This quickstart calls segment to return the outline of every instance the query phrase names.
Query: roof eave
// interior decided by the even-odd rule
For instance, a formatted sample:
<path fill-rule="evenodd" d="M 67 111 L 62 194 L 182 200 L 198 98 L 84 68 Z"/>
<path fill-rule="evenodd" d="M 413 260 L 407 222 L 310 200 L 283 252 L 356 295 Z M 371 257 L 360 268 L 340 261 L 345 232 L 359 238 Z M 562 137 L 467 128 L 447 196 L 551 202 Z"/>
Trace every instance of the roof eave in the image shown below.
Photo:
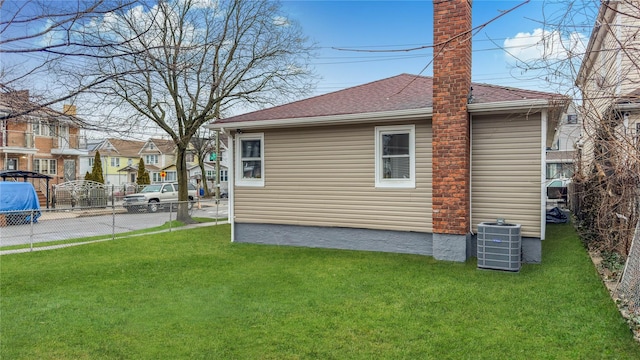
<path fill-rule="evenodd" d="M 377 112 L 321 116 L 297 118 L 244 121 L 217 123 L 215 122 L 209 125 L 209 129 L 243 129 L 286 128 L 295 127 L 337 125 L 379 122 L 394 120 L 410 120 L 431 118 L 433 111 L 432 107 L 425 108 Z"/>
<path fill-rule="evenodd" d="M 509 113 L 523 111 L 536 111 L 551 107 L 554 107 L 551 100 L 546 99 L 522 99 L 524 100 L 519 100 L 484 103 L 476 103 L 468 104 L 468 109 L 469 113 L 474 114 L 503 113 Z"/>
<path fill-rule="evenodd" d="M 598 51 L 594 51 L 594 48 L 600 48 L 604 39 L 606 29 L 612 22 L 616 14 L 616 12 L 609 8 L 617 5 L 615 1 L 612 2 L 607 0 L 602 2 L 596 19 L 596 23 L 593 28 L 585 52 L 585 56 L 576 76 L 575 85 L 579 87 L 583 86 L 587 82 L 587 77 L 595 63 L 595 58 L 598 54 Z"/>
<path fill-rule="evenodd" d="M 313 126 L 339 125 L 365 123 L 382 122 L 398 120 L 406 120 L 427 119 L 432 117 L 433 113 L 433 107 L 424 108 L 364 113 L 296 118 L 226 122 L 218 123 L 214 122 L 207 126 L 211 129 L 236 129 L 245 130 L 275 128 L 283 128 Z M 528 112 L 541 110 L 552 107 L 556 107 L 553 100 L 545 99 L 525 99 L 521 100 L 507 101 L 484 103 L 468 104 L 468 111 L 472 114 L 509 113 L 524 111 Z"/>

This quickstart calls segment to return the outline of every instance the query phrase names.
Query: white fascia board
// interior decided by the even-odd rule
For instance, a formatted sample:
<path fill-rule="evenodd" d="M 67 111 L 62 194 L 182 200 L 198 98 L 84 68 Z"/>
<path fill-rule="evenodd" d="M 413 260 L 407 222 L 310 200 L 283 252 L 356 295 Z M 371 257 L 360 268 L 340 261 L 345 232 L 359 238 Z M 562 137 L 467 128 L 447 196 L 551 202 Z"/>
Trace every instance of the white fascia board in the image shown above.
<path fill-rule="evenodd" d="M 519 100 L 499 102 L 468 104 L 468 111 L 473 114 L 490 113 L 501 113 L 519 111 L 541 110 L 550 106 L 549 100 L 545 99 L 522 99 L 524 100 Z"/>
<path fill-rule="evenodd" d="M 366 113 L 348 114 L 324 116 L 299 118 L 245 121 L 218 123 L 213 123 L 207 126 L 211 129 L 255 129 L 293 127 L 311 126 L 338 125 L 379 122 L 398 120 L 411 120 L 431 118 L 433 110 L 431 106 L 426 108 Z"/>
<path fill-rule="evenodd" d="M 640 103 L 621 103 L 623 104 L 618 104 L 616 105 L 616 109 L 620 111 L 629 111 L 640 110 Z"/>

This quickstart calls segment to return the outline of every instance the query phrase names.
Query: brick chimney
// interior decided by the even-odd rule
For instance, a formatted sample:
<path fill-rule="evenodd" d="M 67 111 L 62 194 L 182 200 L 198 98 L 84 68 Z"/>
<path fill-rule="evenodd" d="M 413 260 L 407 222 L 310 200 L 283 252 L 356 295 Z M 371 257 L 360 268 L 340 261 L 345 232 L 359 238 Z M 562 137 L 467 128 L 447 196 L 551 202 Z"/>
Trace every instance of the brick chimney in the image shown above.
<path fill-rule="evenodd" d="M 67 115 L 75 116 L 77 114 L 76 111 L 76 107 L 75 105 L 65 104 L 63 106 L 63 113 Z"/>
<path fill-rule="evenodd" d="M 471 0 L 434 0 L 434 18 L 433 107 L 433 183 L 432 187 L 433 233 L 433 251 L 435 259 L 458 261 L 465 261 L 467 257 L 467 248 L 470 241 L 470 123 L 467 108 L 467 101 L 471 85 L 471 28 Z"/>

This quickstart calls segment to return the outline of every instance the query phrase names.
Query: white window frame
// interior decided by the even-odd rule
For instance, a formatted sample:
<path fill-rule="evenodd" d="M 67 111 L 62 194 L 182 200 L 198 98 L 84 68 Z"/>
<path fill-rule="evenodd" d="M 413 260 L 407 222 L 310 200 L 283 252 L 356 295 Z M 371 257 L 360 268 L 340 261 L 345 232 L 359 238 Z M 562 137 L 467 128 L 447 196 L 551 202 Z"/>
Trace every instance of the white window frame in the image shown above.
<path fill-rule="evenodd" d="M 112 157 L 110 160 L 111 166 L 114 167 L 119 167 L 120 165 L 120 158 L 116 157 Z"/>
<path fill-rule="evenodd" d="M 265 179 L 265 164 L 264 141 L 264 133 L 252 133 L 248 134 L 236 134 L 236 159 L 235 186 L 243 186 L 264 187 Z M 243 169 L 242 165 L 243 161 L 242 154 L 242 142 L 246 140 L 260 140 L 260 162 L 261 160 L 260 178 L 243 178 Z M 257 160 L 259 158 L 243 158 L 248 160 L 251 159 Z"/>
<path fill-rule="evenodd" d="M 416 177 L 415 162 L 415 125 L 398 125 L 396 126 L 381 126 L 375 127 L 375 188 L 415 188 Z M 385 179 L 383 176 L 382 147 L 382 136 L 392 134 L 404 134 L 409 133 L 409 155 L 410 177 L 407 179 Z"/>
<path fill-rule="evenodd" d="M 32 125 L 32 129 L 35 136 L 48 137 L 50 137 L 50 126 L 48 121 L 44 120 L 36 120 Z"/>
<path fill-rule="evenodd" d="M 157 154 L 154 154 L 150 155 L 145 155 L 145 163 L 148 164 L 158 164 L 159 162 L 159 158 Z M 150 159 L 152 159 L 155 161 L 150 161 Z"/>
<path fill-rule="evenodd" d="M 166 171 L 165 181 L 168 182 L 177 182 L 177 171 Z"/>
<path fill-rule="evenodd" d="M 47 159 L 37 158 L 33 160 L 33 165 L 34 171 L 44 174 L 51 175 L 57 175 L 57 159 Z"/>

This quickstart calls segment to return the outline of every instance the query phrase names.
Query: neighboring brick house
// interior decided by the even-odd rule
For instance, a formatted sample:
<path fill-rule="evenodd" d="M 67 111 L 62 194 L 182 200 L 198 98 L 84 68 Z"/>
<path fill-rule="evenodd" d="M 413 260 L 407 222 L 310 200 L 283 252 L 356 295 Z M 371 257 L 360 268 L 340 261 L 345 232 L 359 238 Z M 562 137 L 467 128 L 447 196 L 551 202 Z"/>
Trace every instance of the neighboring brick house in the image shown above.
<path fill-rule="evenodd" d="M 552 145 L 554 131 L 568 100 L 555 94 L 482 84 L 471 83 L 471 1 L 434 1 L 434 77 L 405 74 L 288 104 L 216 121 L 211 127 L 224 131 L 229 137 L 230 162 L 229 181 L 229 219 L 232 225 L 231 241 L 425 254 L 443 260 L 464 261 L 475 254 L 474 237 L 479 222 L 495 222 L 497 218 L 522 225 L 523 261 L 541 262 L 541 240 L 545 239 L 546 199 L 544 194 L 546 149 Z"/>
<path fill-rule="evenodd" d="M 637 13 L 640 6 L 639 1 L 602 1 L 597 17 L 576 82 L 582 93 L 582 114 L 584 133 L 580 143 L 580 173 L 585 176 L 594 171 L 604 174 L 613 169 L 607 169 L 607 146 L 602 144 L 602 140 L 611 141 L 619 154 L 632 154 L 640 145 L 640 20 Z M 596 146 L 595 140 L 600 140 L 600 145 Z"/>
<path fill-rule="evenodd" d="M 52 177 L 50 184 L 58 184 L 79 178 L 79 157 L 87 154 L 86 150 L 81 148 L 81 137 L 80 132 L 83 122 L 76 115 L 76 107 L 72 105 L 64 105 L 62 111 L 56 111 L 49 108 L 39 106 L 30 100 L 28 90 L 0 93 L 0 169 L 9 170 L 28 170 L 48 175 Z M 35 109 L 27 114 L 14 117 L 10 114 L 20 113 L 28 108 Z"/>
<path fill-rule="evenodd" d="M 83 161 L 86 161 L 86 166 L 82 167 L 91 173 L 96 152 L 100 153 L 103 175 L 106 184 L 118 186 L 128 183 L 132 183 L 136 182 L 137 168 L 140 159 L 139 152 L 146 142 L 142 141 L 109 138 L 102 141 L 94 147 Z"/>

